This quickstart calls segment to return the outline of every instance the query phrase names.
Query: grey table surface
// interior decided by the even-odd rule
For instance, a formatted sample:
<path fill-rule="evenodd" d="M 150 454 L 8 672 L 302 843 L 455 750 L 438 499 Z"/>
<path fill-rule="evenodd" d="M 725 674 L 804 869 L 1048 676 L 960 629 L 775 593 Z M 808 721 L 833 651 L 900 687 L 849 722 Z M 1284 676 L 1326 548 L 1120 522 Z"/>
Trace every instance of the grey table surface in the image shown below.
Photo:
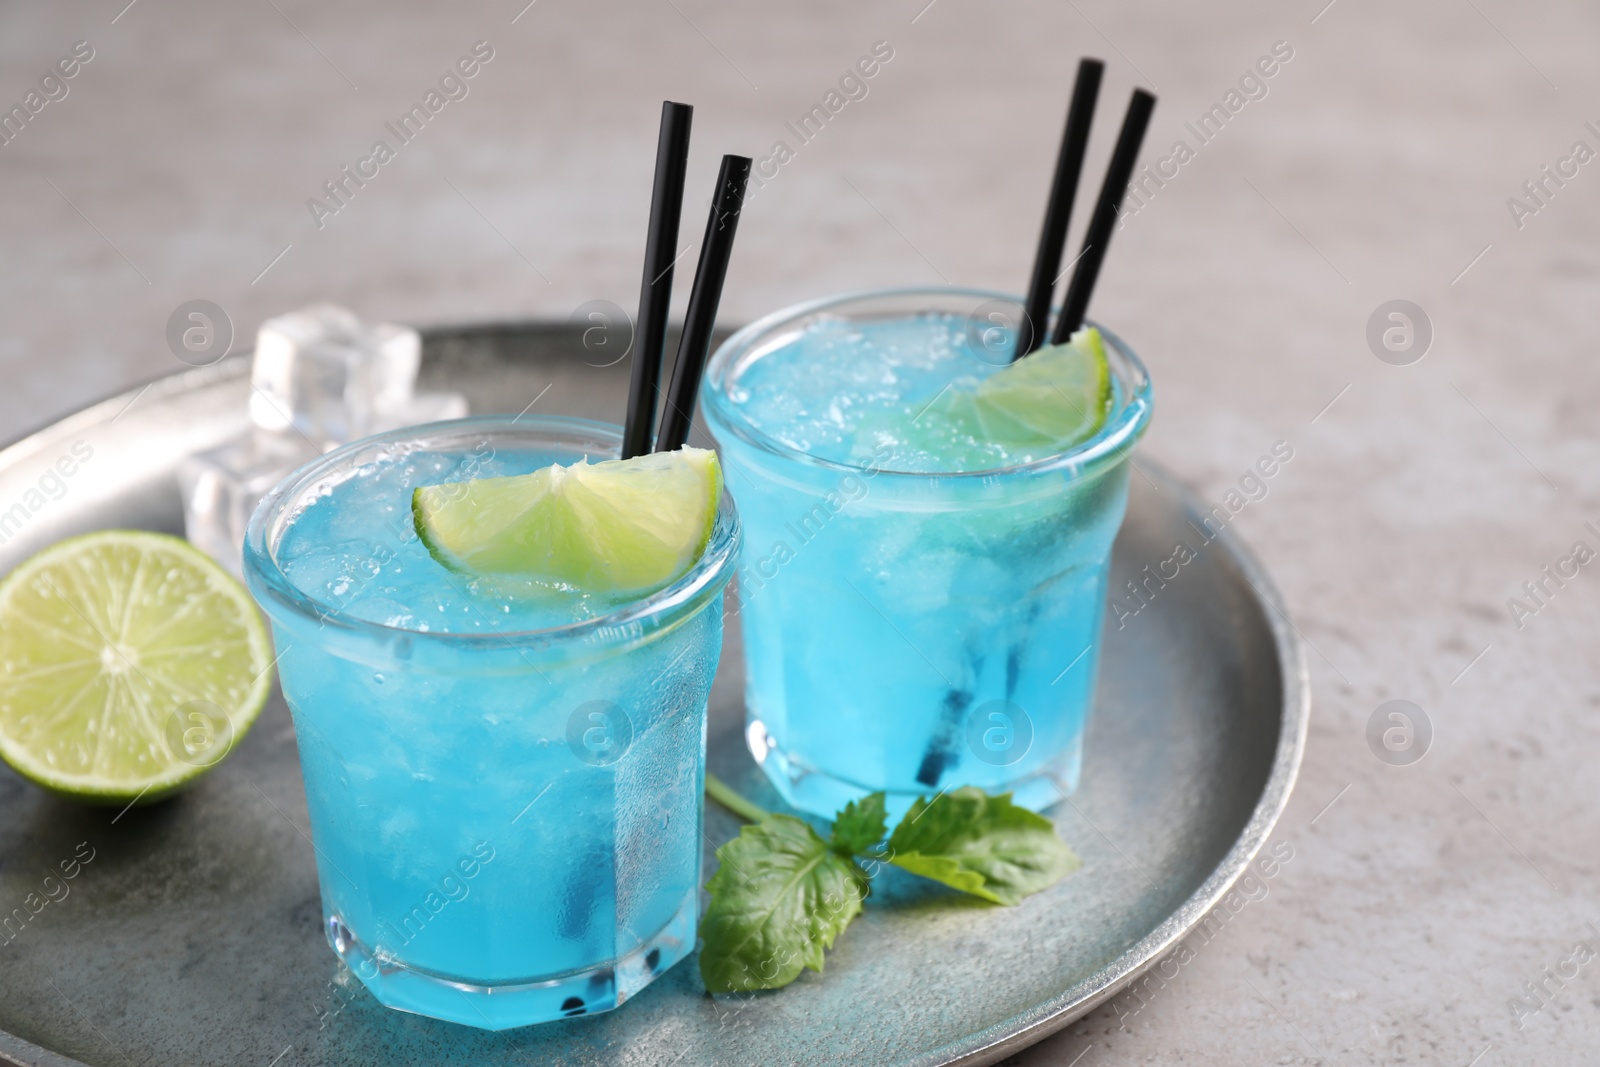
<path fill-rule="evenodd" d="M 0 5 L 0 103 L 19 106 L 57 60 L 85 40 L 94 55 L 0 152 L 0 432 L 10 436 L 130 384 L 179 368 L 164 339 L 168 317 L 185 300 L 215 300 L 244 337 L 267 315 L 325 297 L 371 316 L 424 323 L 566 315 L 586 300 L 635 301 L 657 109 L 664 96 L 697 104 L 685 243 L 695 236 L 720 152 L 775 158 L 747 210 L 724 307 L 726 322 L 848 288 L 942 282 L 1017 290 L 1023 286 L 1073 64 L 1081 53 L 1104 55 L 1109 71 L 1088 173 L 1099 174 L 1127 90 L 1143 83 L 1161 96 L 1144 160 L 1167 171 L 1118 233 L 1093 311 L 1142 351 L 1158 384 L 1158 414 L 1146 447 L 1224 509 L 1273 572 L 1311 649 L 1316 711 L 1300 785 L 1277 835 L 1294 859 L 1172 978 L 1120 999 L 1012 1061 L 1019 1065 L 1129 1063 L 1587 1064 L 1600 1029 L 1600 910 L 1596 568 L 1579 564 L 1600 547 L 1599 345 L 1600 145 L 1599 11 L 1577 2 L 1306 0 L 1197 5 L 1153 0 L 985 3 L 964 0 L 738 5 L 682 0 L 310 4 L 303 0 L 215 5 L 158 0 L 26 4 Z M 307 205 L 480 40 L 494 57 L 336 213 L 316 219 Z M 1401 366 L 1378 359 L 1368 339 L 1369 318 L 1395 298 L 1420 305 L 1433 335 L 1424 357 Z M 1377 758 L 1366 737 L 1376 709 L 1395 698 L 1415 702 L 1432 727 L 1403 767 Z M 892 56 L 809 142 L 789 129 L 878 41 Z M 1294 454 L 1269 481 L 1248 476 L 1279 441 Z M 1227 96 L 1274 45 L 1288 61 Z M 1232 104 L 1225 127 L 1204 141 L 1187 125 Z"/>

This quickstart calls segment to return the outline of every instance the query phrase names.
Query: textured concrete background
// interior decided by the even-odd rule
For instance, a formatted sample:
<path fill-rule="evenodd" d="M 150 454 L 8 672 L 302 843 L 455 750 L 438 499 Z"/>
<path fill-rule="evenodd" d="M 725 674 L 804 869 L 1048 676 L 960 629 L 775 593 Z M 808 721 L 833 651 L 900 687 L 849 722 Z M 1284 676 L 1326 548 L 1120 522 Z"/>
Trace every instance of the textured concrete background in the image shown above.
<path fill-rule="evenodd" d="M 0 146 L 0 431 L 8 436 L 178 365 L 163 340 L 168 314 L 190 298 L 219 302 L 245 337 L 266 315 L 329 296 L 370 315 L 424 323 L 535 315 L 563 317 L 586 299 L 635 302 L 659 100 L 697 104 L 689 200 L 698 206 L 723 150 L 761 156 L 878 40 L 894 49 L 864 99 L 851 103 L 749 203 L 724 307 L 727 322 L 850 287 L 941 282 L 1018 289 L 1024 284 L 1072 69 L 1084 52 L 1109 62 L 1089 171 L 1097 179 L 1128 89 L 1142 83 L 1161 95 L 1145 158 L 1155 163 L 1280 40 L 1294 55 L 1118 234 L 1093 311 L 1142 351 L 1158 383 L 1159 413 L 1147 447 L 1217 502 L 1280 440 L 1295 454 L 1233 521 L 1274 572 L 1310 645 L 1317 708 L 1301 782 L 1277 837 L 1294 856 L 1224 931 L 1142 1000 L 1124 998 L 1014 1061 L 1018 1064 L 1186 1063 L 1541 1064 L 1593 1062 L 1600 1008 L 1600 930 L 1596 756 L 1600 754 L 1600 683 L 1594 657 L 1600 565 L 1582 566 L 1539 605 L 1522 588 L 1600 537 L 1600 451 L 1593 431 L 1600 404 L 1600 163 L 1577 164 L 1574 142 L 1600 151 L 1599 15 L 1591 4 L 1500 0 L 980 3 L 964 0 L 739 5 L 677 0 L 343 4 L 266 0 L 220 5 L 151 0 L 39 4 L 0 5 L 0 102 L 10 108 L 80 39 L 95 56 L 11 143 Z M 320 230 L 305 203 L 480 39 L 495 55 L 456 100 Z M 1427 358 L 1404 367 L 1380 362 L 1365 339 L 1369 316 L 1392 298 L 1418 303 L 1433 327 Z M 1399 768 L 1376 758 L 1365 737 L 1370 716 L 1392 698 L 1416 702 L 1432 725 L 1425 759 Z M 1566 157 L 1577 172 L 1532 201 L 1520 188 Z M 1539 610 L 1513 620 L 1508 597 Z"/>

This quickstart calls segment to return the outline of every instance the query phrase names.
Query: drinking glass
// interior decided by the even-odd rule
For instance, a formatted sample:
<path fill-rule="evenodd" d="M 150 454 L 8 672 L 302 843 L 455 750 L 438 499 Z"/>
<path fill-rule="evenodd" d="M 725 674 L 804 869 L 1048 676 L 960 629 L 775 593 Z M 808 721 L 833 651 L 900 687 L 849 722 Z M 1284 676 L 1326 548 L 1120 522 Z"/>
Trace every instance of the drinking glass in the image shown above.
<path fill-rule="evenodd" d="M 410 529 L 410 482 L 376 493 L 385 465 L 429 456 L 437 483 L 616 455 L 622 435 L 614 426 L 559 417 L 486 417 L 405 429 L 347 445 L 299 469 L 265 498 L 250 522 L 244 556 L 249 587 L 271 620 L 283 693 L 294 717 L 328 941 L 381 1002 L 396 1008 L 492 1030 L 613 1009 L 694 949 L 699 898 L 706 705 L 721 648 L 723 597 L 741 534 L 730 500 L 722 499 L 708 547 L 689 572 L 664 589 L 581 620 L 510 633 L 493 626 L 449 633 L 405 615 L 397 625 L 357 616 L 339 597 L 295 583 L 283 544 L 295 525 L 315 517 L 312 549 L 324 549 L 359 582 L 459 583 L 468 580 L 432 563 Z"/>
<path fill-rule="evenodd" d="M 751 417 L 761 362 L 827 329 L 831 344 L 939 344 L 964 349 L 951 368 L 990 372 L 1010 359 L 1021 299 L 979 290 L 933 287 L 852 294 L 784 309 L 737 332 L 715 352 L 708 369 L 701 401 L 745 529 L 737 582 L 747 668 L 747 739 L 751 752 L 790 805 L 824 817 L 872 791 L 886 791 L 892 816 L 918 797 L 965 785 L 1015 793 L 1015 801 L 1038 811 L 1075 789 L 1081 769 L 1083 731 L 1093 696 L 1112 544 L 1124 514 L 1131 449 L 1145 430 L 1151 410 L 1151 382 L 1136 356 L 1115 336 L 1103 331 L 1114 388 L 1111 412 L 1093 438 L 1055 455 L 998 469 L 949 474 L 898 470 L 891 445 L 865 463 L 829 459 L 784 437 L 785 426 Z M 875 366 L 863 349 L 862 359 L 831 362 L 846 382 L 821 371 L 792 396 L 772 397 L 768 409 L 809 413 L 829 404 L 847 408 L 879 384 Z M 940 385 L 936 377 L 924 382 L 930 403 Z"/>

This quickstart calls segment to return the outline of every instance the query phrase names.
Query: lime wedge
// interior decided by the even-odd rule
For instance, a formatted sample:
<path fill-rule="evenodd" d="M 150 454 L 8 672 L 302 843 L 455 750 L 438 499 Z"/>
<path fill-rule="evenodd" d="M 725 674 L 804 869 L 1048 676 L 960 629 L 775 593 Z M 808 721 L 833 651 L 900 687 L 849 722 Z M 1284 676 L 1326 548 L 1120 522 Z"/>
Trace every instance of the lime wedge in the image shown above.
<path fill-rule="evenodd" d="M 267 631 L 247 591 L 209 557 L 179 538 L 144 531 L 114 530 L 88 534 L 58 543 L 25 561 L 0 582 L 0 755 L 23 776 L 52 791 L 92 802 L 153 801 L 178 790 L 217 764 L 250 727 L 270 692 L 272 655 Z"/>
<path fill-rule="evenodd" d="M 1112 391 L 1108 361 L 1099 331 L 1091 327 L 1076 332 L 1067 343 L 1041 348 L 982 382 L 972 396 L 973 411 L 986 439 L 1020 450 L 1050 449 L 1059 452 L 1089 439 L 1102 427 L 1111 407 Z"/>
<path fill-rule="evenodd" d="M 980 381 L 958 377 L 931 400 L 892 411 L 874 411 L 862 419 L 857 431 L 856 458 L 881 454 L 885 448 L 901 453 L 888 464 L 905 463 L 908 469 L 936 471 L 978 471 L 1038 460 L 1068 449 L 1094 436 L 1103 427 L 1113 402 L 1110 370 L 1100 333 L 1092 327 L 1076 332 L 1067 343 L 1042 348 Z"/>
<path fill-rule="evenodd" d="M 721 472 L 714 451 L 686 447 L 674 452 L 652 454 L 632 459 L 550 466 L 526 475 L 486 479 L 417 488 L 412 501 L 415 529 L 436 560 L 448 568 L 470 574 L 520 576 L 592 593 L 641 593 L 663 587 L 688 571 L 709 542 L 721 492 Z"/>

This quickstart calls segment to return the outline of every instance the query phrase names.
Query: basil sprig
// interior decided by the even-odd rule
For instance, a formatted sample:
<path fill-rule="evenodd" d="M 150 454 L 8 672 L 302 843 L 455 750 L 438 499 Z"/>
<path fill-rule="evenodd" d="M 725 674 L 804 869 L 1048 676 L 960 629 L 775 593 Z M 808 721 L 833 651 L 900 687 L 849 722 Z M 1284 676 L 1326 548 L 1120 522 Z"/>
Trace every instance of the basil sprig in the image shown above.
<path fill-rule="evenodd" d="M 712 901 L 701 922 L 700 970 L 709 992 L 728 993 L 780 988 L 795 980 L 806 967 L 822 972 L 825 952 L 859 913 L 870 890 L 870 878 L 861 860 L 885 862 L 996 904 L 1012 905 L 1060 880 L 1082 864 L 1046 818 L 1013 804 L 1009 793 L 991 796 L 970 785 L 915 802 L 883 845 L 887 822 L 883 792 L 850 803 L 838 813 L 826 840 L 801 818 L 766 812 L 708 774 L 707 794 L 753 822 L 716 852 L 720 867 L 706 884 Z"/>

